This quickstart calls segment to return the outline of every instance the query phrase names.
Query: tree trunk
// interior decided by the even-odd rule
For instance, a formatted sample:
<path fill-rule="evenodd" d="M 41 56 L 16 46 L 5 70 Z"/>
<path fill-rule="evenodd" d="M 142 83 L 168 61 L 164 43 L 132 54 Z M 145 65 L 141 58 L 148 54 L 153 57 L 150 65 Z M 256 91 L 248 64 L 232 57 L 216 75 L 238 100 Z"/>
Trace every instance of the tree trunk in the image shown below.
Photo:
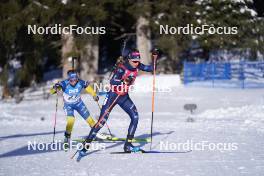
<path fill-rule="evenodd" d="M 151 34 L 149 26 L 149 20 L 142 16 L 140 16 L 137 20 L 137 29 L 136 33 L 137 37 L 137 47 L 140 52 L 141 56 L 141 59 L 144 64 L 149 64 L 151 61 L 150 51 L 151 49 L 151 38 L 150 36 Z"/>
<path fill-rule="evenodd" d="M 99 50 L 99 46 L 98 37 L 89 37 L 87 40 L 87 42 L 84 47 L 81 51 L 80 66 L 80 75 L 83 80 L 88 80 L 93 81 L 96 75 L 97 75 L 98 69 Z"/>
<path fill-rule="evenodd" d="M 74 48 L 74 38 L 72 34 L 62 34 L 62 59 L 63 73 L 63 77 L 64 79 L 67 78 L 67 71 L 71 69 L 72 69 L 72 63 L 70 59 L 71 55 L 72 57 L 71 53 L 73 52 Z"/>

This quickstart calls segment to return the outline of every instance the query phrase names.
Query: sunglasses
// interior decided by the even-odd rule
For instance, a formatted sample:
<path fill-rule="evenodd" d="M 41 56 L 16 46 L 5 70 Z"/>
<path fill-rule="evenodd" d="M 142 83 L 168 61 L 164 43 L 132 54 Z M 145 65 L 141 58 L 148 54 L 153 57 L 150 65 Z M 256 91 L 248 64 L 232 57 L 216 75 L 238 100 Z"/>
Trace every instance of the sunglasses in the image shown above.
<path fill-rule="evenodd" d="M 139 61 L 131 61 L 135 64 L 139 64 Z"/>
<path fill-rule="evenodd" d="M 68 80 L 71 82 L 77 82 L 79 80 L 75 78 Z"/>

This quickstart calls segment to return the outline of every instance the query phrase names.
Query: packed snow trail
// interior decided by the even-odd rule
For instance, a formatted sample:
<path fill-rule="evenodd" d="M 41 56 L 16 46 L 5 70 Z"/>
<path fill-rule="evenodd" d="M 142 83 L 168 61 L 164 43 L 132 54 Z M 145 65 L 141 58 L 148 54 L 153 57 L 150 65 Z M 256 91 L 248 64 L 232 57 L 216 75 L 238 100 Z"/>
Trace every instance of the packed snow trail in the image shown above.
<path fill-rule="evenodd" d="M 75 151 L 28 151 L 28 141 L 34 141 L 46 143 L 52 142 L 53 128 L 53 117 L 55 110 L 55 97 L 48 100 L 24 101 L 19 104 L 0 102 L 0 175 L 91 175 L 95 176 L 104 175 L 146 175 L 222 175 L 262 175 L 264 170 L 264 92 L 260 89 L 231 89 L 176 87 L 169 93 L 157 93 L 155 108 L 153 150 L 157 151 L 176 151 L 180 153 L 148 154 L 135 154 L 115 155 L 109 153 L 123 150 L 123 142 L 109 143 L 104 143 L 106 150 L 94 151 L 79 163 L 69 158 Z M 136 134 L 137 137 L 149 137 L 151 113 L 151 93 L 132 93 L 131 97 L 138 108 L 140 120 Z M 232 151 L 206 150 L 202 151 L 196 150 L 185 153 L 174 148 L 176 143 L 184 143 L 188 141 L 197 142 L 206 141 L 213 143 L 237 143 L 237 150 Z M 129 117 L 117 106 L 110 115 L 108 123 L 113 133 L 119 137 L 126 137 L 127 127 L 129 123 Z M 77 115 L 72 138 L 79 138 L 88 134 L 90 129 L 81 117 Z M 66 122 L 60 97 L 59 103 L 56 140 L 63 140 L 63 135 Z M 191 115 L 182 108 L 187 103 L 196 103 L 198 108 L 192 116 L 195 119 L 193 123 L 185 121 Z M 84 100 L 92 115 L 96 117 L 99 113 L 97 105 L 93 102 L 92 98 L 87 95 Z M 148 150 L 150 144 L 141 144 L 143 149 Z M 164 146 L 167 142 L 171 146 L 170 150 L 166 150 Z M 102 132 L 107 132 L 107 128 L 103 128 Z M 103 97 L 99 102 L 102 103 Z"/>

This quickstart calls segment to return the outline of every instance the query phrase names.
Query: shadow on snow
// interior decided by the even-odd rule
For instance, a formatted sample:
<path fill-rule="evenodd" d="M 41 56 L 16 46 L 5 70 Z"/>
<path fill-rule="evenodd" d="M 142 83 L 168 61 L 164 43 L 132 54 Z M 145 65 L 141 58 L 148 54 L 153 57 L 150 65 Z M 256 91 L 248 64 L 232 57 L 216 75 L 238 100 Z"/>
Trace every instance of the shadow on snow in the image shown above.
<path fill-rule="evenodd" d="M 63 149 L 62 147 L 58 147 L 57 150 L 52 150 L 51 147 L 48 147 L 48 149 L 40 150 L 37 147 L 36 150 L 29 150 L 29 146 L 27 145 L 26 145 L 19 148 L 5 153 L 0 155 L 0 158 L 11 157 L 19 156 L 23 156 L 30 155 L 47 153 L 54 152 L 62 151 Z M 10 138 L 23 137 L 27 136 L 44 135 L 53 134 L 53 132 L 47 132 L 45 133 L 39 133 L 29 134 L 13 135 L 9 136 L 1 137 L 1 139 Z M 153 137 L 155 136 L 164 135 L 168 136 L 168 135 L 173 133 L 173 131 L 169 131 L 171 132 L 163 133 L 157 132 L 153 133 Z M 107 147 L 106 148 L 106 149 L 110 149 L 124 144 L 124 142 L 120 142 L 116 143 Z M 139 138 L 146 138 L 151 136 L 148 134 L 143 134 L 139 136 L 136 137 Z M 99 150 L 93 150 L 95 151 L 91 151 L 89 154 L 95 153 L 101 151 Z M 140 145 L 138 146 L 142 147 L 146 145 L 148 143 L 140 143 Z M 43 145 L 52 145 L 52 143 L 43 143 Z M 63 143 L 57 143 L 57 145 L 61 145 Z M 60 131 L 56 133 L 61 133 L 64 131 Z"/>

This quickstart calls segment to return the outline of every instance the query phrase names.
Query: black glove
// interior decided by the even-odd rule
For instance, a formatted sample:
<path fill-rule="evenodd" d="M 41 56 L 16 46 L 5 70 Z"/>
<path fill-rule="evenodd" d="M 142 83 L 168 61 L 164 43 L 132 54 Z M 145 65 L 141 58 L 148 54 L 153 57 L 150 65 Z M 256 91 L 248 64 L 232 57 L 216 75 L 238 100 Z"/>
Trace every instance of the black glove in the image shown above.
<path fill-rule="evenodd" d="M 156 48 L 155 48 L 151 51 L 152 53 L 152 55 L 158 55 L 159 57 L 160 53 L 160 50 Z"/>
<path fill-rule="evenodd" d="M 53 87 L 56 91 L 60 89 L 61 87 L 62 86 L 58 83 L 56 83 Z"/>
<path fill-rule="evenodd" d="M 132 84 L 134 79 L 133 76 L 130 76 L 128 77 L 124 80 L 125 85 L 126 84 L 127 85 L 131 85 Z"/>
<path fill-rule="evenodd" d="M 96 95 L 94 96 L 93 97 L 94 101 L 99 101 L 99 97 Z"/>
<path fill-rule="evenodd" d="M 155 47 L 152 51 L 152 62 L 154 66 L 154 64 L 157 65 L 157 61 L 160 54 L 160 50 L 159 50 L 156 48 Z"/>

